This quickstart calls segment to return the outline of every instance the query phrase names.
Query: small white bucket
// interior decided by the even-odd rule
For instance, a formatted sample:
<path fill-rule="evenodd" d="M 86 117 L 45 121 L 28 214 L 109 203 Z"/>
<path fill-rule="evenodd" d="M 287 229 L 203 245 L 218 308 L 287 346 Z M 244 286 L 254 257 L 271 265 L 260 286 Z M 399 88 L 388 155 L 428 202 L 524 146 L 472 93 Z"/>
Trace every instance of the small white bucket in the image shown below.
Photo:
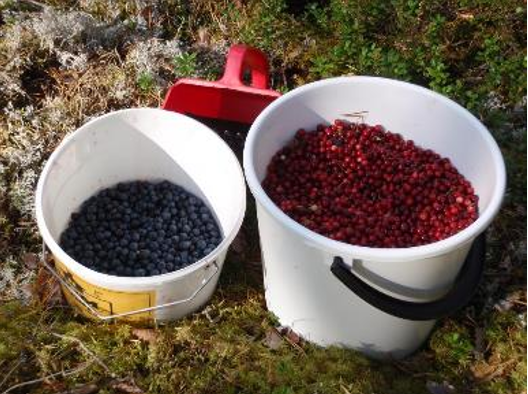
<path fill-rule="evenodd" d="M 197 121 L 183 115 L 163 110 L 143 108 L 118 111 L 91 120 L 62 141 L 49 159 L 39 179 L 36 195 L 36 214 L 39 229 L 55 260 L 56 274 L 60 280 L 67 299 L 85 315 L 102 319 L 121 318 L 131 320 L 174 320 L 197 310 L 210 298 L 215 288 L 229 246 L 240 228 L 245 212 L 245 184 L 240 164 L 226 143 L 211 130 Z M 135 180 L 159 180 L 164 179 L 176 183 L 202 199 L 214 213 L 224 236 L 223 241 L 208 256 L 178 271 L 151 277 L 118 277 L 97 272 L 77 263 L 58 246 L 58 239 L 68 223 L 71 213 L 77 210 L 83 202 L 98 191 L 121 182 Z"/>
<path fill-rule="evenodd" d="M 481 233 L 486 229 L 498 211 L 505 191 L 505 167 L 500 151 L 487 129 L 465 109 L 442 95 L 412 84 L 377 77 L 342 77 L 315 82 L 296 89 L 279 98 L 262 112 L 249 131 L 244 150 L 244 167 L 247 181 L 256 201 L 264 269 L 264 277 L 267 307 L 278 317 L 281 324 L 290 326 L 306 339 L 322 345 L 339 345 L 355 348 L 375 357 L 402 357 L 414 351 L 425 341 L 437 319 L 456 309 L 469 300 L 478 283 L 484 258 Z M 378 124 L 450 159 L 456 167 L 473 185 L 479 197 L 479 218 L 472 225 L 445 240 L 422 246 L 395 249 L 360 247 L 332 240 L 309 230 L 284 214 L 267 196 L 261 185 L 272 156 L 290 140 L 299 128 L 312 130 L 319 124 L 348 118 L 353 121 Z"/>

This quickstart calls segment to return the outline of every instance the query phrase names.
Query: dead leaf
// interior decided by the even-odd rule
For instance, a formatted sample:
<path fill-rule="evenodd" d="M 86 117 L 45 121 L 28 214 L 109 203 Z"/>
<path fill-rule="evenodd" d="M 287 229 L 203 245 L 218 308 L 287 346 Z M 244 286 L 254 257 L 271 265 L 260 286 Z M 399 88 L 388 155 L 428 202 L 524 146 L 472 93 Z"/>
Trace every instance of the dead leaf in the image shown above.
<path fill-rule="evenodd" d="M 47 269 L 42 267 L 38 271 L 36 280 L 34 285 L 33 290 L 34 297 L 40 301 L 43 305 L 48 306 L 62 305 L 65 304 L 65 301 L 62 294 L 60 286 L 57 280 L 51 275 Z"/>
<path fill-rule="evenodd" d="M 198 30 L 198 44 L 200 45 L 207 46 L 210 44 L 211 38 L 210 40 L 210 35 L 207 29 L 203 27 L 200 27 Z"/>
<path fill-rule="evenodd" d="M 153 10 L 151 5 L 147 5 L 147 6 L 143 8 L 140 12 L 140 15 L 144 18 L 147 23 L 148 28 L 151 29 L 153 25 Z"/>
<path fill-rule="evenodd" d="M 283 341 L 281 336 L 278 331 L 274 328 L 272 328 L 266 333 L 266 337 L 264 340 L 264 344 L 269 348 L 273 350 L 277 349 L 282 345 Z"/>
<path fill-rule="evenodd" d="M 133 378 L 125 378 L 123 379 L 116 379 L 110 382 L 109 386 L 115 390 L 121 393 L 130 394 L 142 394 L 145 392 L 137 386 Z"/>
<path fill-rule="evenodd" d="M 470 369 L 472 373 L 474 379 L 481 382 L 484 382 L 489 380 L 496 376 L 496 370 L 499 369 L 495 366 L 490 365 L 485 362 L 480 362 L 471 366 Z"/>
<path fill-rule="evenodd" d="M 288 341 L 294 344 L 299 344 L 301 340 L 300 336 L 294 331 L 289 327 L 282 326 L 278 328 L 279 333 L 288 339 Z"/>
<path fill-rule="evenodd" d="M 135 328 L 131 331 L 134 336 L 142 341 L 146 342 L 150 344 L 155 343 L 158 338 L 158 334 L 155 330 L 151 329 Z"/>
<path fill-rule="evenodd" d="M 93 394 L 98 393 L 100 389 L 97 385 L 92 383 L 93 384 L 88 384 L 80 386 L 78 386 L 70 390 L 65 391 L 60 394 Z"/>
<path fill-rule="evenodd" d="M 38 256 L 34 253 L 25 253 L 22 257 L 22 259 L 24 263 L 27 268 L 32 270 L 38 267 Z"/>
<path fill-rule="evenodd" d="M 443 383 L 439 383 L 432 381 L 427 381 L 426 383 L 426 387 L 430 394 L 455 394 L 456 390 L 454 386 L 445 381 Z"/>
<path fill-rule="evenodd" d="M 295 344 L 299 344 L 301 340 L 300 336 L 297 333 L 290 329 L 286 335 L 289 340 L 293 343 Z"/>

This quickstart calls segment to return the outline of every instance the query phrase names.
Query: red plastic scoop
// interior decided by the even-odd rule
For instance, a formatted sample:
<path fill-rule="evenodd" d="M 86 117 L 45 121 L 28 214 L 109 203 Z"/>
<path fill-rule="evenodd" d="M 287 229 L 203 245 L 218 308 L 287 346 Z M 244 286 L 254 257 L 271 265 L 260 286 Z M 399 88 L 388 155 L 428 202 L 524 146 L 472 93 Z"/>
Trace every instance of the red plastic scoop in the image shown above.
<path fill-rule="evenodd" d="M 168 92 L 162 107 L 164 109 L 196 116 L 249 124 L 253 122 L 260 112 L 274 100 L 280 96 L 279 92 L 269 89 L 268 63 L 264 54 L 257 49 L 243 45 L 235 45 L 230 48 L 227 58 L 227 62 L 223 76 L 220 80 L 213 82 L 197 79 L 178 79 Z M 243 83 L 244 72 L 251 72 L 251 81 L 249 86 Z"/>

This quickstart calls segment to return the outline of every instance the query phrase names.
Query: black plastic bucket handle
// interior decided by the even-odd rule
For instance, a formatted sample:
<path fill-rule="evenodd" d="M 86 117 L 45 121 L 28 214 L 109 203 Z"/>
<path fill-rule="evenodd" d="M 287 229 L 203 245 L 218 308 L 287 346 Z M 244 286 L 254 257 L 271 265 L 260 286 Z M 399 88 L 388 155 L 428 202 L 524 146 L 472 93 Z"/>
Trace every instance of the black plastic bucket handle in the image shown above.
<path fill-rule="evenodd" d="M 485 257 L 485 234 L 481 234 L 474 241 L 462 268 L 459 273 L 451 290 L 441 299 L 429 302 L 414 302 L 404 301 L 387 295 L 370 286 L 355 275 L 345 263 L 341 257 L 335 257 L 330 270 L 347 288 L 364 301 L 376 308 L 390 315 L 404 319 L 418 321 L 436 320 L 451 314 L 464 306 L 469 302 L 476 290 L 483 274 Z"/>

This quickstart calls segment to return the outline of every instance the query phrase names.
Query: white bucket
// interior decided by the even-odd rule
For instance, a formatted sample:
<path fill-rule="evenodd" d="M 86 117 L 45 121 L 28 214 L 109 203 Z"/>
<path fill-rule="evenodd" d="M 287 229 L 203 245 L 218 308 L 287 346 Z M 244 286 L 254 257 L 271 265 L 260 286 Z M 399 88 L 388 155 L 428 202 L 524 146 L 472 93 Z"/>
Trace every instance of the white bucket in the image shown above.
<path fill-rule="evenodd" d="M 478 283 L 484 260 L 482 243 L 475 245 L 468 257 L 472 244 L 487 227 L 498 211 L 505 191 L 505 167 L 500 151 L 487 129 L 465 109 L 442 95 L 412 84 L 377 77 L 342 77 L 315 82 L 296 89 L 279 98 L 262 112 L 249 131 L 244 152 L 244 167 L 247 181 L 256 201 L 264 269 L 264 280 L 267 306 L 278 318 L 281 324 L 290 326 L 306 339 L 321 345 L 340 345 L 357 349 L 376 357 L 402 357 L 416 350 L 427 338 L 437 318 L 442 317 L 467 302 Z M 429 245 L 395 249 L 360 247 L 332 240 L 309 230 L 284 214 L 267 196 L 261 185 L 272 156 L 290 140 L 300 127 L 312 131 L 320 123 L 329 123 L 355 113 L 363 113 L 365 123 L 381 125 L 449 158 L 461 173 L 472 183 L 479 198 L 479 218 L 471 225 L 452 237 Z"/>
<path fill-rule="evenodd" d="M 39 179 L 36 195 L 36 213 L 39 230 L 55 259 L 56 274 L 61 281 L 67 299 L 87 316 L 107 319 L 119 317 L 131 320 L 174 320 L 197 310 L 210 298 L 214 290 L 229 246 L 240 228 L 245 212 L 245 184 L 240 164 L 226 143 L 211 130 L 202 124 L 184 115 L 158 109 L 143 108 L 118 111 L 91 120 L 62 141 L 49 159 Z M 57 243 L 60 235 L 67 225 L 71 214 L 79 208 L 81 203 L 100 190 L 120 182 L 135 180 L 158 180 L 165 179 L 180 185 L 203 200 L 214 213 L 224 236 L 223 241 L 208 256 L 178 271 L 151 277 L 118 277 L 97 272 L 80 264 L 67 255 Z"/>

